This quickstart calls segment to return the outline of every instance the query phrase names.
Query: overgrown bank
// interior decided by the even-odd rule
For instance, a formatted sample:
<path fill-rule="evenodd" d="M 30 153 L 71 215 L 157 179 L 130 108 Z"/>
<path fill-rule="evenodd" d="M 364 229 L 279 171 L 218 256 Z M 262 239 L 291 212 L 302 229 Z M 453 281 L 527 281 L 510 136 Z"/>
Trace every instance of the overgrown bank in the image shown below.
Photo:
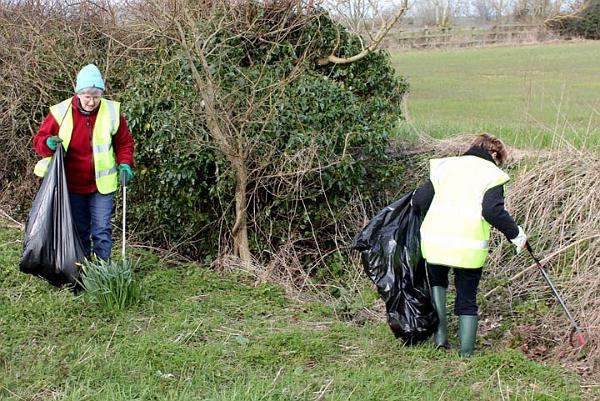
<path fill-rule="evenodd" d="M 184 46 L 215 32 L 212 24 L 198 26 L 184 19 L 187 35 L 180 36 L 171 9 L 152 8 L 139 10 L 162 23 L 129 30 L 93 8 L 76 15 L 43 13 L 34 34 L 48 39 L 31 41 L 31 53 L 24 46 L 2 49 L 2 84 L 17 84 L 5 92 L 2 134 L 12 158 L 1 158 L 3 203 L 32 198 L 36 186 L 30 173 L 35 158 L 28 149 L 33 127 L 31 120 L 39 121 L 48 105 L 70 94 L 68 83 L 79 65 L 68 64 L 75 60 L 110 60 L 111 90 L 115 97 L 127 94 L 132 128 L 141 145 L 137 181 L 132 190 L 132 226 L 147 244 L 170 247 L 176 252 L 197 258 L 233 251 L 237 212 L 246 213 L 251 250 L 260 258 L 255 267 L 261 279 L 287 279 L 301 291 L 316 283 L 345 305 L 344 315 L 352 317 L 357 285 L 365 280 L 356 264 L 348 263 L 348 240 L 375 211 L 423 177 L 423 157 L 392 159 L 386 152 L 388 128 L 399 115 L 399 99 L 405 88 L 403 80 L 395 78 L 384 53 L 374 54 L 362 64 L 347 66 L 316 66 L 314 62 L 321 50 L 329 52 L 340 39 L 338 54 L 351 54 L 360 47 L 357 39 L 338 32 L 321 13 L 296 20 L 249 7 L 246 14 L 232 14 L 223 19 L 216 37 L 220 58 L 211 61 L 210 54 L 197 53 L 191 64 L 188 55 L 199 50 Z M 529 263 L 525 256 L 513 257 L 510 247 L 501 247 L 493 254 L 484 292 L 499 288 L 483 300 L 488 339 L 575 367 L 586 375 L 598 370 L 597 305 L 596 285 L 598 274 L 596 177 L 597 159 L 583 152 L 522 161 L 513 172 L 517 177 L 509 192 L 509 205 L 523 222 L 541 256 L 558 252 L 552 260 L 558 284 L 590 336 L 588 348 L 578 353 L 564 340 L 568 327 L 550 294 L 535 275 L 518 275 Z M 203 70 L 220 79 L 216 114 L 231 137 L 232 148 L 219 148 L 205 117 L 202 80 L 196 81 L 193 70 L 203 68 L 202 55 L 210 67 Z M 20 14 L 22 25 L 9 18 L 1 25 L 9 44 L 19 44 L 19 33 L 28 35 L 39 10 L 32 8 L 30 14 Z M 64 23 L 80 26 L 93 22 L 101 28 L 91 36 L 62 38 Z M 247 208 L 236 209 L 235 193 L 240 182 L 245 184 Z M 265 47 L 263 39 L 272 39 L 272 31 L 284 34 L 285 44 Z M 247 182 L 233 168 L 232 160 L 246 161 Z M 247 17 L 258 24 L 237 26 L 232 18 Z M 447 142 L 433 148 L 438 156 L 450 152 Z M 131 39 L 137 46 L 123 48 L 121 39 Z M 259 43 L 256 55 L 243 47 Z M 289 78 L 286 88 L 272 86 Z M 300 22 L 311 28 L 303 35 Z M 75 39 L 84 41 L 82 47 L 74 46 Z M 228 59 L 233 67 L 218 63 Z"/>
<path fill-rule="evenodd" d="M 482 307 L 484 341 L 492 343 L 500 342 L 509 347 L 518 348 L 533 358 L 554 360 L 577 371 L 584 376 L 597 377 L 600 371 L 600 334 L 596 328 L 600 323 L 600 297 L 597 290 L 600 286 L 600 230 L 600 200 L 598 190 L 600 159 L 597 154 L 584 151 L 526 151 L 511 149 L 512 159 L 508 169 L 512 179 L 506 189 L 507 208 L 527 233 L 535 253 L 547 263 L 548 271 L 575 317 L 583 327 L 587 343 L 583 350 L 569 342 L 570 325 L 554 296 L 526 252 L 516 255 L 510 243 L 495 231 L 491 246 L 493 250 L 486 264 L 478 298 Z M 413 144 L 412 152 L 420 153 L 419 162 L 412 165 L 413 175 L 422 177 L 426 175 L 427 155 L 443 156 L 459 154 L 467 149 L 471 137 L 465 136 L 442 140 L 428 140 Z"/>
<path fill-rule="evenodd" d="M 581 390 L 581 378 L 551 363 L 541 364 L 527 360 L 518 352 L 486 348 L 471 360 L 460 359 L 452 352 L 438 352 L 428 345 L 405 348 L 396 341 L 383 321 L 339 320 L 339 309 L 318 303 L 299 304 L 285 296 L 282 288 L 271 284 L 253 285 L 249 276 L 211 271 L 195 265 L 166 268 L 148 254 L 143 257 L 138 274 L 144 287 L 145 299 L 137 306 L 117 315 L 105 314 L 81 297 L 74 298 L 69 292 L 55 290 L 39 280 L 15 271 L 20 252 L 20 232 L 1 229 L 0 234 L 0 369 L 0 397 L 4 400 L 40 399 L 51 400 L 228 400 L 405 400 L 496 400 L 506 397 L 517 400 L 543 399 L 584 400 L 588 390 Z M 366 292 L 356 300 L 358 309 L 371 308 L 375 293 Z"/>
<path fill-rule="evenodd" d="M 600 244 L 599 221 L 597 182 L 597 155 L 580 152 L 576 154 L 546 151 L 542 152 L 524 152 L 513 149 L 513 158 L 508 170 L 513 179 L 507 188 L 508 207 L 525 229 L 536 252 L 548 266 L 549 273 L 584 331 L 586 345 L 582 350 L 569 342 L 569 323 L 529 256 L 525 253 L 515 256 L 513 247 L 497 233 L 492 238 L 494 250 L 485 268 L 480 292 L 481 316 L 480 338 L 477 347 L 478 352 L 517 350 L 535 360 L 544 360 L 563 366 L 580 375 L 582 380 L 594 382 L 598 377 L 599 367 L 598 332 L 594 328 L 598 326 L 600 301 L 597 293 L 599 272 Z M 321 277 L 308 277 L 303 272 L 304 266 L 292 265 L 280 260 L 267 266 L 256 265 L 252 268 L 232 262 L 223 265 L 230 271 L 239 272 L 238 268 L 248 269 L 257 283 L 279 283 L 289 295 L 323 299 L 340 319 L 352 321 L 364 321 L 366 317 L 385 326 L 380 304 L 372 302 L 375 298 L 356 258 L 340 262 L 339 269 L 344 272 L 345 280 L 325 280 Z M 420 152 L 415 156 L 395 155 L 404 161 L 410 173 L 403 176 L 404 189 L 409 189 L 424 176 L 428 157 L 459 154 L 464 151 L 470 138 L 457 138 L 449 140 L 412 144 L 412 150 Z M 347 229 L 348 235 L 339 239 L 340 247 L 348 247 L 352 236 L 364 222 L 357 219 Z M 456 322 L 450 318 L 451 332 L 456 333 Z M 146 264 L 149 273 L 153 266 Z M 399 153 L 408 153 L 406 147 Z M 372 217 L 364 213 L 364 219 Z"/>

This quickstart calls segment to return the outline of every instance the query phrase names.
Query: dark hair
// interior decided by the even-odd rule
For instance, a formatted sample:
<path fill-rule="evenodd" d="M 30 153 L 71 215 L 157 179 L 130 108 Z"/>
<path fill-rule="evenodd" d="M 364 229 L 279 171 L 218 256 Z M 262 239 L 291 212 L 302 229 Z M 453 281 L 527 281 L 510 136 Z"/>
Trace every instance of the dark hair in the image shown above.
<path fill-rule="evenodd" d="M 504 144 L 501 140 L 497 138 L 493 135 L 488 133 L 482 133 L 475 138 L 471 145 L 473 147 L 480 147 L 486 150 L 491 155 L 496 152 L 496 161 L 499 166 L 503 165 L 506 161 L 508 157 L 508 153 Z"/>

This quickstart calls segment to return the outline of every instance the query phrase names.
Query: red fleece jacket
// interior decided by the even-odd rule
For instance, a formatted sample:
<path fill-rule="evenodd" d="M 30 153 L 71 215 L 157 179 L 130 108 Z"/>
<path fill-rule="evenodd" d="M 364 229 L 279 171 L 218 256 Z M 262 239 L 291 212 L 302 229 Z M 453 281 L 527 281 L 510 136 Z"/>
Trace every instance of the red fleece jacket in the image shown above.
<path fill-rule="evenodd" d="M 87 116 L 82 114 L 79 109 L 77 96 L 73 96 L 72 101 L 72 108 L 74 128 L 65 159 L 65 167 L 68 190 L 75 193 L 84 194 L 93 193 L 97 191 L 95 180 L 95 171 L 92 154 L 92 134 L 97 114 L 97 110 Z M 133 160 L 134 142 L 123 115 L 121 114 L 119 127 L 117 132 L 112 138 L 113 149 L 116 155 L 116 164 L 126 163 L 133 167 Z M 34 148 L 37 153 L 44 157 L 52 156 L 53 152 L 46 144 L 47 137 L 58 135 L 59 126 L 50 112 L 43 122 L 33 141 Z"/>

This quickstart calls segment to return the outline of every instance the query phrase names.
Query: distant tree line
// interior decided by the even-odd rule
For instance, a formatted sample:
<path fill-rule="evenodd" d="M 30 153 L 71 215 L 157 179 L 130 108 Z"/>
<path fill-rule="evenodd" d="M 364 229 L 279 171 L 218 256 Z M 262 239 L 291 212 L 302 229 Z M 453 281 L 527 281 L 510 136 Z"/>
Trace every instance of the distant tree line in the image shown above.
<path fill-rule="evenodd" d="M 414 0 L 408 2 L 408 10 L 403 19 L 405 25 L 449 27 L 455 25 L 468 24 L 541 22 L 549 18 L 562 13 L 572 13 L 582 8 L 587 0 Z M 362 23 L 364 28 L 370 24 L 376 26 L 380 21 L 393 12 L 400 4 L 400 0 L 323 0 L 326 7 L 345 19 L 346 24 L 355 28 Z"/>

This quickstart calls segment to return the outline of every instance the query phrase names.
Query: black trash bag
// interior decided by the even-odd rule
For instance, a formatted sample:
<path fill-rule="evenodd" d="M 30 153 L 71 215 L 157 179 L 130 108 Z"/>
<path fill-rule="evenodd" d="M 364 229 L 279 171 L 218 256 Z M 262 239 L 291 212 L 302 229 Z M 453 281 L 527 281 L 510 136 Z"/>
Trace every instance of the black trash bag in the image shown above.
<path fill-rule="evenodd" d="M 389 326 L 396 337 L 403 339 L 406 344 L 414 344 L 426 340 L 436 329 L 439 321 L 432 302 L 425 263 L 420 251 L 420 235 L 419 231 L 422 219 L 418 212 L 413 210 L 410 203 L 413 193 L 409 193 L 380 211 L 353 240 L 352 248 L 361 252 L 361 260 L 366 273 L 376 286 L 379 294 L 386 306 Z"/>
<path fill-rule="evenodd" d="M 43 278 L 53 285 L 60 286 L 68 284 L 77 289 L 81 263 L 85 258 L 83 247 L 73 222 L 68 193 L 63 161 L 64 157 L 64 150 L 62 146 L 58 146 L 51 160 L 47 173 L 35 198 L 26 225 L 23 252 L 19 267 L 22 272 L 38 276 Z"/>

